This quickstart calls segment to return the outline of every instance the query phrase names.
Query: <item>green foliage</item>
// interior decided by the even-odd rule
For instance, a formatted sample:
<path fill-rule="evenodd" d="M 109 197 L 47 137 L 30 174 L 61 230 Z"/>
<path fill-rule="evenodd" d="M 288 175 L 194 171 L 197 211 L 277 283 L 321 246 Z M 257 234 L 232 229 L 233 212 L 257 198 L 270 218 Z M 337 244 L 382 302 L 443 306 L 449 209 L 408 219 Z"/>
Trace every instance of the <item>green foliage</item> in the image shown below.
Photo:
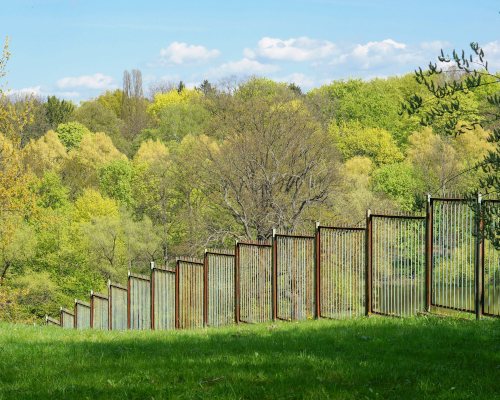
<path fill-rule="evenodd" d="M 39 206 L 46 208 L 59 209 L 69 205 L 69 201 L 68 196 L 69 192 L 68 188 L 63 185 L 60 176 L 53 172 L 46 172 L 44 175 L 39 184 L 37 189 L 38 201 Z"/>
<path fill-rule="evenodd" d="M 46 119 L 52 130 L 57 127 L 61 124 L 68 122 L 75 108 L 73 103 L 65 100 L 61 100 L 54 96 L 49 96 L 45 105 L 45 111 Z"/>
<path fill-rule="evenodd" d="M 56 132 L 60 141 L 66 148 L 68 150 L 78 147 L 85 134 L 89 134 L 91 133 L 87 127 L 78 122 L 69 122 L 67 123 L 59 124 L 57 127 Z"/>
<path fill-rule="evenodd" d="M 413 169 L 411 165 L 407 163 L 396 163 L 394 164 L 385 165 L 374 171 L 373 178 L 373 186 L 375 191 L 380 191 L 386 194 L 398 204 L 402 210 L 411 211 L 415 209 L 415 193 L 418 193 L 418 182 L 415 178 Z"/>
<path fill-rule="evenodd" d="M 339 125 L 332 123 L 329 130 L 331 136 L 336 146 L 345 158 L 348 159 L 357 156 L 365 156 L 370 158 L 378 165 L 392 163 L 403 160 L 403 156 L 389 132 L 383 129 L 377 128 L 368 128 L 364 127 L 358 122 L 352 122 Z"/>
<path fill-rule="evenodd" d="M 132 188 L 131 186 L 133 174 L 133 169 L 130 163 L 125 160 L 116 160 L 102 166 L 99 170 L 99 185 L 102 192 L 108 196 L 120 202 L 125 205 L 130 206 L 132 199 Z"/>

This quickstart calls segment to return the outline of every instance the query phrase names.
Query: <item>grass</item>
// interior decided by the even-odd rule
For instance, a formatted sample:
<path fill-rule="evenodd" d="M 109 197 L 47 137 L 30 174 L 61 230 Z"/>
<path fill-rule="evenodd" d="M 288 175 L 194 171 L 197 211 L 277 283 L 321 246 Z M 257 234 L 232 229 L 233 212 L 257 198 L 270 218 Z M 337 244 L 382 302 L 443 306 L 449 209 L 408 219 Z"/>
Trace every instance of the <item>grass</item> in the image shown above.
<path fill-rule="evenodd" d="M 0 323 L 0 399 L 101 399 L 161 399 L 165 398 L 184 399 L 423 399 L 487 399 L 500 398 L 500 321 L 486 320 L 479 322 L 427 317 L 403 320 L 390 318 L 374 317 L 348 321 L 316 321 L 238 326 L 227 328 L 169 332 L 108 332 L 63 330 L 56 327 L 33 327 Z"/>

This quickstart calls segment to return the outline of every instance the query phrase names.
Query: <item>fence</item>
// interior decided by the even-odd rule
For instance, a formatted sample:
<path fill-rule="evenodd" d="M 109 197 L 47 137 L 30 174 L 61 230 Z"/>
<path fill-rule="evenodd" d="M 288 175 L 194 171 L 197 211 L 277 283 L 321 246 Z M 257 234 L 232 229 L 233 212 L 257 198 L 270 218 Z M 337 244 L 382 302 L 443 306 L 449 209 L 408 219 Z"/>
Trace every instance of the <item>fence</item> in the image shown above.
<path fill-rule="evenodd" d="M 314 236 L 273 233 L 272 242 L 237 242 L 233 250 L 206 250 L 203 260 L 185 258 L 177 260 L 175 268 L 160 268 L 152 264 L 150 276 L 129 273 L 127 287 L 108 282 L 108 294 L 91 293 L 90 304 L 76 300 L 73 312 L 62 308 L 58 321 L 47 316 L 46 323 L 66 328 L 123 330 L 128 329 L 183 329 L 207 326 L 217 327 L 241 322 L 252 323 L 276 320 L 301 320 L 313 318 L 349 318 L 372 314 L 406 317 L 437 307 L 475 313 L 478 318 L 482 315 L 500 317 L 500 252 L 487 240 L 483 239 L 484 224 L 481 217 L 483 210 L 498 210 L 500 201 L 429 198 L 425 216 L 405 215 L 367 214 L 365 227 L 337 227 L 317 225 Z M 498 219 L 493 221 L 495 233 L 500 223 Z"/>

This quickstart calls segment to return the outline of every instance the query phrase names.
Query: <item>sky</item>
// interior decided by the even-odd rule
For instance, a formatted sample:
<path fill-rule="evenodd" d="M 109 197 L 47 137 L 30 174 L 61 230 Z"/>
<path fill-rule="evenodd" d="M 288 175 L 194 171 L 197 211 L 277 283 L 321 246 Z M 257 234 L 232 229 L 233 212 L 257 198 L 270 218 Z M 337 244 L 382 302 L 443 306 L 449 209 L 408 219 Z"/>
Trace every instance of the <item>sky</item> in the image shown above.
<path fill-rule="evenodd" d="M 244 79 L 250 76 L 261 76 L 284 82 L 294 82 L 306 91 L 337 79 L 386 77 L 410 72 L 436 58 L 442 48 L 449 53 L 454 48 L 467 48 L 471 41 L 478 41 L 483 47 L 492 70 L 500 70 L 500 4 L 498 0 L 418 0 L 412 1 L 398 0 L 296 0 L 208 1 L 44 0 L 0 0 L 0 41 L 9 36 L 11 56 L 3 84 L 13 93 L 32 93 L 42 96 L 54 95 L 78 102 L 95 97 L 104 91 L 121 87 L 123 70 L 140 69 L 142 73 L 146 93 L 152 84 L 183 81 L 188 87 L 198 85 L 205 79 L 216 83 L 228 78 Z"/>

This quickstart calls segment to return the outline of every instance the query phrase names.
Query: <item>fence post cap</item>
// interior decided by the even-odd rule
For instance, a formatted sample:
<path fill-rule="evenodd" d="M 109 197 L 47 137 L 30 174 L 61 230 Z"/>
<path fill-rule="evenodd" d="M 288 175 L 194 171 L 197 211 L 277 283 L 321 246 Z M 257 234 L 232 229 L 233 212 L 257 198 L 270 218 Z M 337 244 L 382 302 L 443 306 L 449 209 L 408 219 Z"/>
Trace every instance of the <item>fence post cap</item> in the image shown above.
<path fill-rule="evenodd" d="M 155 262 L 153 261 L 151 261 L 150 264 L 151 269 L 154 269 L 155 267 Z"/>
<path fill-rule="evenodd" d="M 367 209 L 367 217 L 370 217 L 371 213 L 371 209 Z"/>
<path fill-rule="evenodd" d="M 208 250 L 206 247 L 204 250 L 205 255 L 207 253 L 208 251 Z"/>
<path fill-rule="evenodd" d="M 90 296 L 93 296 L 94 295 L 94 291 L 92 289 L 90 292 Z"/>
<path fill-rule="evenodd" d="M 62 305 L 61 307 L 60 305 L 60 311 L 64 310 L 63 309 Z"/>
<path fill-rule="evenodd" d="M 320 226 L 320 221 L 316 221 L 316 228 L 317 230 Z"/>
<path fill-rule="evenodd" d="M 482 194 L 478 192 L 477 195 L 477 199 L 478 203 L 481 203 L 482 201 Z"/>
<path fill-rule="evenodd" d="M 131 273 L 130 269 L 129 271 L 128 269 L 128 277 L 130 277 Z"/>
<path fill-rule="evenodd" d="M 111 281 L 109 278 L 107 283 L 109 288 L 110 285 L 111 287 Z"/>
<path fill-rule="evenodd" d="M 272 236 L 275 237 L 276 235 L 276 230 L 274 227 L 272 230 Z"/>
<path fill-rule="evenodd" d="M 429 204 L 431 200 L 431 195 L 429 192 L 427 195 L 427 200 Z"/>

